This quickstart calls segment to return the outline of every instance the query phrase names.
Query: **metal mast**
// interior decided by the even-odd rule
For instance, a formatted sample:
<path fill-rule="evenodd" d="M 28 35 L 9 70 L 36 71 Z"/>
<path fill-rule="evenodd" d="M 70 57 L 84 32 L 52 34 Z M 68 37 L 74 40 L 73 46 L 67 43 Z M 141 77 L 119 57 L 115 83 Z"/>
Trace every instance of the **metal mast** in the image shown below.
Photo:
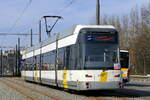
<path fill-rule="evenodd" d="M 96 24 L 99 25 L 100 25 L 100 0 L 97 0 L 96 7 Z"/>
<path fill-rule="evenodd" d="M 33 44 L 33 32 L 31 28 L 31 43 L 30 45 L 32 48 Z"/>
<path fill-rule="evenodd" d="M 3 58 L 2 47 L 1 49 L 1 77 L 3 73 Z"/>

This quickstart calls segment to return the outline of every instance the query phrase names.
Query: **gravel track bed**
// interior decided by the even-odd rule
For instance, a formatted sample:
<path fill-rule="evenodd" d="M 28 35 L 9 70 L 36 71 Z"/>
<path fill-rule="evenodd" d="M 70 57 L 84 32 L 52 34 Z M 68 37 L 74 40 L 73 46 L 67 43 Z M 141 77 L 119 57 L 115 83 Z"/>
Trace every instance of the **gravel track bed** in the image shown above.
<path fill-rule="evenodd" d="M 101 95 L 103 96 L 97 96 L 99 97 L 95 96 L 92 96 L 88 95 L 92 93 L 80 93 L 82 94 L 78 93 L 73 92 L 75 93 L 71 93 L 69 90 L 69 92 L 52 88 L 48 86 L 43 86 L 36 84 L 32 83 L 28 83 L 26 82 L 22 79 L 15 78 L 17 79 L 13 80 L 22 84 L 26 84 L 27 86 L 32 87 L 32 86 L 37 89 L 41 89 L 39 90 L 44 91 L 50 94 L 52 94 L 56 96 L 60 96 L 59 97 L 63 99 L 61 100 L 113 100 L 112 99 L 116 100 L 117 97 L 117 100 L 128 100 L 128 99 L 120 97 L 114 96 L 111 94 L 112 95 L 111 99 L 109 98 L 111 97 L 103 97 L 104 94 L 102 93 Z M 107 92 L 106 93 L 107 95 Z"/>
<path fill-rule="evenodd" d="M 23 90 L 27 93 L 29 93 L 27 94 L 35 98 L 35 100 L 62 100 L 60 99 L 55 97 L 47 94 L 32 87 L 27 86 L 24 84 L 17 82 L 13 81 L 15 80 L 9 79 L 4 79 L 7 81 L 11 83 L 17 85 L 15 86 Z"/>
<path fill-rule="evenodd" d="M 0 100 L 31 100 L 25 96 L 27 95 L 20 94 L 22 93 L 16 91 L 14 88 L 10 87 L 11 86 L 6 83 L 2 81 L 4 80 L 2 79 L 0 79 Z"/>
<path fill-rule="evenodd" d="M 16 78 L 12 80 L 10 77 L 10 80 L 15 81 L 15 82 L 23 84 L 29 87 L 31 87 L 35 89 L 39 90 L 51 95 L 55 96 L 59 98 L 61 98 L 61 100 L 93 100 L 91 99 L 95 100 L 92 98 L 92 99 L 85 96 L 82 96 L 70 93 L 66 91 L 64 91 L 61 89 L 58 90 L 57 88 L 56 90 L 54 86 L 53 88 L 49 86 L 45 86 L 33 83 L 27 82 L 23 81 L 25 80 L 20 79 L 16 79 Z"/>
<path fill-rule="evenodd" d="M 24 81 L 24 79 L 22 78 L 16 78 L 12 77 L 14 78 L 1 78 L 0 81 L 0 100 L 31 100 L 31 99 L 24 95 L 18 92 L 14 89 L 7 86 L 7 84 L 5 84 L 1 81 L 5 81 L 11 84 L 19 89 L 26 94 L 33 97 L 34 99 L 35 100 L 150 100 L 150 86 L 141 87 L 129 85 L 125 86 L 125 89 L 117 90 L 107 90 L 82 92 L 71 91 L 65 90 L 58 88 L 45 85 L 41 85 L 34 83 Z M 17 92 L 14 92 L 15 91 Z"/>

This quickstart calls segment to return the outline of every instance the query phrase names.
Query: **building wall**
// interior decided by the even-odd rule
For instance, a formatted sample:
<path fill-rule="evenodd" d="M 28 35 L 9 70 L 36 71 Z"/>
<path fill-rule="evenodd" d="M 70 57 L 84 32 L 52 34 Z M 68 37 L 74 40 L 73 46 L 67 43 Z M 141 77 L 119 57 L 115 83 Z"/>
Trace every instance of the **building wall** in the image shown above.
<path fill-rule="evenodd" d="M 16 63 L 16 52 L 12 50 L 8 51 L 6 51 L 2 53 L 4 54 L 0 55 L 0 75 L 2 70 L 3 75 L 13 75 L 14 71 L 15 73 Z M 2 58 L 2 67 L 1 64 L 1 56 Z"/>

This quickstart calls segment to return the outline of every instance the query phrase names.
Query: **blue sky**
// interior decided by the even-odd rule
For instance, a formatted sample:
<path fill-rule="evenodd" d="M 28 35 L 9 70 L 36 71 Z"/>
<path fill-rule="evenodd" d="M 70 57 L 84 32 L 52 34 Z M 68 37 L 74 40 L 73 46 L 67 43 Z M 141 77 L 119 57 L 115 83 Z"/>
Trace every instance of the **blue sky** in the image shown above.
<path fill-rule="evenodd" d="M 14 23 L 17 18 L 18 18 L 25 7 L 28 4 L 29 0 L 1 0 L 0 7 L 0 32 L 4 32 L 17 33 L 15 32 L 22 33 L 29 33 L 30 28 L 33 28 L 33 32 L 36 33 L 38 32 L 37 28 L 39 19 L 44 15 L 59 15 L 63 16 L 64 19 L 60 21 L 56 27 L 55 28 L 54 32 L 58 32 L 68 28 L 73 25 L 76 24 L 88 24 L 92 23 L 92 22 L 95 17 L 95 8 L 96 0 L 74 0 L 72 5 L 67 8 L 66 7 L 72 0 L 32 0 L 31 4 L 19 21 L 13 28 L 10 32 L 10 30 Z M 137 5 L 139 6 L 144 5 L 150 3 L 150 0 L 100 0 L 101 2 L 101 14 L 104 15 L 109 15 L 120 16 L 124 14 L 128 14 L 130 12 L 131 8 L 135 7 Z M 15 46 L 18 37 L 12 36 L 0 36 L 0 46 Z M 30 41 L 30 37 L 21 37 L 20 36 L 22 45 L 28 45 Z M 43 39 L 46 39 L 46 34 L 43 30 Z M 35 44 L 37 41 L 37 37 L 34 37 Z M 59 12 L 63 9 L 64 9 L 62 13 Z M 51 19 L 49 22 L 53 22 Z M 44 31 L 44 26 L 43 29 Z"/>

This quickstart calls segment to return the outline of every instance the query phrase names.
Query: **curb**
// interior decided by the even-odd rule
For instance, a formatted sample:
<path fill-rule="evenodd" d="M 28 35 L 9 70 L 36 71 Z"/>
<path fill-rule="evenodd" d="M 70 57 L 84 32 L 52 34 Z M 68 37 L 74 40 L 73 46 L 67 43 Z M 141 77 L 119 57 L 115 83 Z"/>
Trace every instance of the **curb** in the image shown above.
<path fill-rule="evenodd" d="M 146 79 L 130 79 L 130 82 L 137 82 L 146 83 L 150 83 L 150 78 Z"/>

